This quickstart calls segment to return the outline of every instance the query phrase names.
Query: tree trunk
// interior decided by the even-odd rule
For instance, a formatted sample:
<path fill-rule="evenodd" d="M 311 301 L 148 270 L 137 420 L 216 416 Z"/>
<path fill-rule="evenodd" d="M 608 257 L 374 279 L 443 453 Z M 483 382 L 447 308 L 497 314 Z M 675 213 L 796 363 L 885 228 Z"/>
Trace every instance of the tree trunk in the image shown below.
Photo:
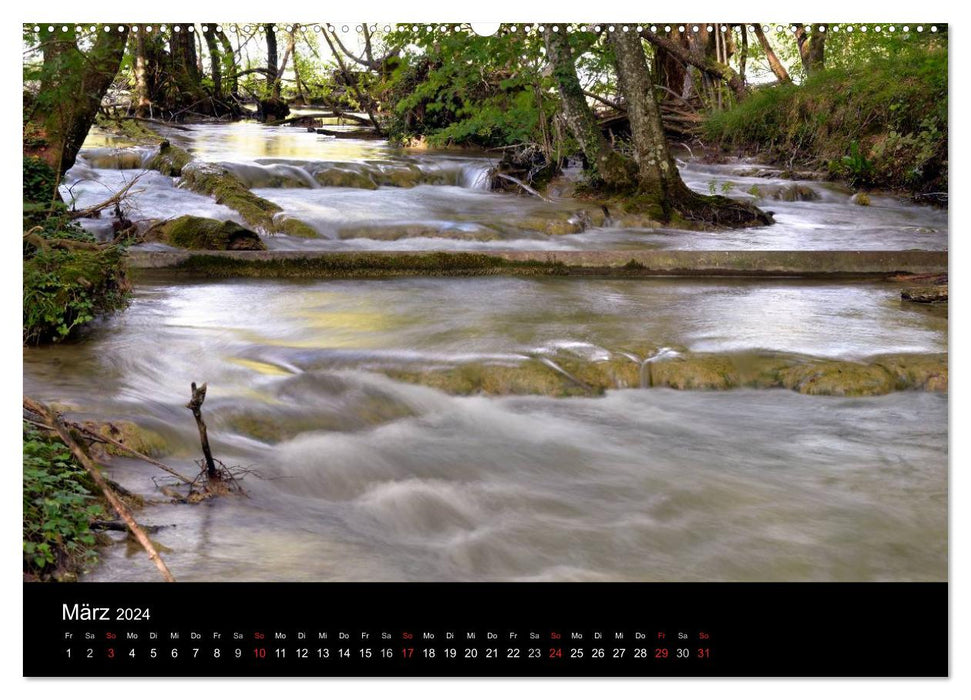
<path fill-rule="evenodd" d="M 739 76 L 730 66 L 713 60 L 705 56 L 701 56 L 694 52 L 665 37 L 659 35 L 646 28 L 641 32 L 641 36 L 657 48 L 663 48 L 687 64 L 692 65 L 701 70 L 704 75 L 726 82 L 738 99 L 745 97 L 748 91 L 746 86 Z"/>
<path fill-rule="evenodd" d="M 106 32 L 99 26 L 93 48 L 83 53 L 78 47 L 75 32 L 72 27 L 68 32 L 43 33 L 41 41 L 43 64 L 40 90 L 33 111 L 25 128 L 24 155 L 38 157 L 47 162 L 61 177 L 74 163 L 78 152 L 96 116 L 102 100 L 119 68 L 127 41 L 129 29 L 126 25 L 121 32 L 113 25 L 110 32 Z"/>
<path fill-rule="evenodd" d="M 779 60 L 773 49 L 760 24 L 756 22 L 753 26 L 759 43 L 765 54 L 771 70 L 781 83 L 791 83 L 791 78 L 783 64 Z"/>
<path fill-rule="evenodd" d="M 655 69 L 654 73 L 657 78 L 657 83 L 663 86 L 672 93 L 686 99 L 690 96 L 687 89 L 691 84 L 687 79 L 686 64 L 664 48 L 659 47 L 655 49 L 654 60 Z M 669 35 L 672 40 L 677 41 L 681 40 L 679 32 L 674 27 Z"/>
<path fill-rule="evenodd" d="M 638 207 L 662 221 L 669 221 L 676 215 L 685 219 L 730 226 L 745 226 L 771 223 L 771 219 L 756 207 L 721 197 L 705 197 L 694 192 L 686 186 L 668 149 L 649 71 L 640 37 L 636 32 L 618 30 L 608 35 L 614 54 L 619 87 L 627 105 L 638 177 Z"/>
<path fill-rule="evenodd" d="M 667 147 L 659 110 L 653 95 L 654 91 L 640 37 L 634 32 L 624 32 L 619 29 L 608 36 L 615 55 L 615 66 L 618 78 L 618 86 L 625 99 L 638 171 L 638 191 L 660 205 L 664 220 L 670 220 L 674 201 L 684 195 L 685 186 Z"/>
<path fill-rule="evenodd" d="M 610 190 L 631 190 L 636 183 L 635 165 L 613 150 L 604 137 L 585 98 L 577 73 L 565 25 L 560 25 L 555 33 L 550 26 L 545 33 L 546 48 L 561 99 L 561 110 L 564 120 L 577 142 L 584 156 L 594 184 L 601 185 Z"/>
<path fill-rule="evenodd" d="M 295 25 L 293 29 L 288 36 L 287 48 L 276 72 L 276 78 L 273 85 L 273 98 L 277 100 L 281 99 L 281 94 L 282 82 L 289 60 L 295 49 L 295 34 L 297 26 Z"/>
<path fill-rule="evenodd" d="M 144 27 L 140 25 L 134 35 L 134 69 L 136 101 L 135 113 L 137 117 L 144 118 L 152 116 L 152 107 L 151 90 L 149 85 L 150 61 Z"/>
<path fill-rule="evenodd" d="M 746 26 L 744 23 L 740 25 L 741 43 L 741 48 L 739 54 L 739 74 L 744 84 L 746 81 L 746 77 L 748 53 L 748 35 Z"/>
<path fill-rule="evenodd" d="M 273 96 L 277 85 L 277 75 L 278 59 L 277 40 L 274 25 L 267 22 L 264 26 L 266 34 L 267 54 L 267 86 L 271 96 Z"/>
<path fill-rule="evenodd" d="M 814 26 L 807 32 L 805 26 L 801 24 L 796 24 L 796 38 L 801 60 L 807 76 L 813 75 L 824 68 L 825 44 L 825 34 L 821 32 Z"/>
<path fill-rule="evenodd" d="M 222 59 L 216 37 L 216 26 L 204 26 L 203 33 L 210 56 L 211 72 L 213 83 L 213 95 L 216 100 L 222 100 L 223 95 L 222 86 Z"/>
<path fill-rule="evenodd" d="M 235 53 L 229 38 L 217 25 L 217 30 L 216 35 L 221 44 L 223 57 L 225 61 L 224 67 L 228 69 L 232 74 L 229 87 L 230 95 L 234 96 L 238 96 L 238 78 L 235 66 Z"/>

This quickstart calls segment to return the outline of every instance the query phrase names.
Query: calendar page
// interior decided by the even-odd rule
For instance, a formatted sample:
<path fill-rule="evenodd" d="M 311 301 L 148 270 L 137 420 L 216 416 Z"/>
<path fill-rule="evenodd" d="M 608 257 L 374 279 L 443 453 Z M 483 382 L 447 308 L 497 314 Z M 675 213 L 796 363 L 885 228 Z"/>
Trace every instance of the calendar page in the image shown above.
<path fill-rule="evenodd" d="M 617 23 L 27 23 L 23 25 L 23 565 L 24 676 L 583 677 L 944 677 L 948 676 L 948 24 L 931 22 L 838 23 L 660 22 L 631 7 Z"/>

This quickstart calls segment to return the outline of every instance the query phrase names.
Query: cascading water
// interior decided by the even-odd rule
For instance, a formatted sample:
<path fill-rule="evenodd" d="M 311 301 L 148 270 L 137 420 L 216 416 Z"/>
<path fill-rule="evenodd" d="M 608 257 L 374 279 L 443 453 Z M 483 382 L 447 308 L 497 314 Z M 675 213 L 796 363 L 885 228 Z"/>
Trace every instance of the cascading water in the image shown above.
<path fill-rule="evenodd" d="M 687 184 L 696 191 L 726 193 L 735 198 L 750 199 L 775 213 L 775 226 L 716 232 L 645 228 L 633 219 L 625 223 L 623 213 L 588 209 L 574 200 L 556 196 L 549 203 L 525 195 L 489 192 L 489 171 L 495 159 L 484 154 L 453 155 L 396 149 L 381 140 L 325 139 L 300 129 L 241 123 L 230 125 L 194 125 L 182 130 L 163 130 L 166 137 L 202 161 L 223 164 L 248 187 L 282 207 L 284 216 L 300 219 L 317 231 L 319 239 L 276 235 L 264 237 L 270 249 L 381 250 L 566 250 L 670 248 L 807 250 L 812 249 L 946 249 L 948 213 L 875 193 L 868 208 L 850 202 L 851 192 L 834 183 L 786 180 L 770 170 L 747 163 L 708 166 L 688 161 L 681 170 Z M 61 193 L 81 207 L 101 202 L 143 169 L 153 154 L 152 149 L 96 146 L 83 150 L 78 164 L 68 173 Z M 222 220 L 242 221 L 235 212 L 177 187 L 179 181 L 149 172 L 122 205 L 138 219 L 167 218 L 175 211 Z M 105 221 L 93 220 L 81 222 L 91 230 L 106 230 Z"/>
<path fill-rule="evenodd" d="M 205 409 L 213 451 L 224 462 L 257 470 L 243 481 L 250 497 L 191 506 L 148 506 L 138 516 L 146 524 L 164 526 L 154 536 L 179 580 L 925 580 L 947 576 L 947 396 L 913 391 L 868 398 L 802 395 L 788 390 L 678 391 L 667 389 L 614 390 L 601 397 L 450 395 L 432 386 L 396 379 L 396 373 L 514 363 L 541 358 L 575 357 L 579 363 L 658 361 L 675 347 L 689 353 L 771 349 L 796 356 L 859 358 L 887 352 L 937 353 L 947 351 L 947 318 L 893 301 L 894 287 L 881 284 L 660 280 L 631 281 L 485 278 L 340 281 L 149 282 L 137 286 L 131 308 L 87 332 L 82 342 L 24 350 L 24 391 L 81 419 L 128 419 L 160 434 L 168 446 L 163 462 L 189 473 L 199 452 L 197 430 L 185 405 L 191 380 L 210 383 Z M 90 580 L 155 580 L 152 564 L 113 546 Z M 111 476 L 136 493 L 155 498 L 158 472 L 145 463 L 113 458 Z"/>

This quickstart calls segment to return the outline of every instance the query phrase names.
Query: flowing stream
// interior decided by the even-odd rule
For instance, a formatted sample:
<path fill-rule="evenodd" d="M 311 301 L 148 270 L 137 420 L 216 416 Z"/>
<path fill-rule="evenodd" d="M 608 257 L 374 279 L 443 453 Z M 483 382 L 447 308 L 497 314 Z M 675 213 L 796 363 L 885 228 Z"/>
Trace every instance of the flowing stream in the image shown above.
<path fill-rule="evenodd" d="M 947 395 L 911 391 L 870 398 L 807 396 L 781 389 L 714 392 L 635 389 L 611 391 L 599 398 L 455 396 L 388 378 L 385 368 L 503 360 L 568 351 L 594 361 L 645 345 L 713 352 L 767 349 L 822 357 L 863 358 L 881 352 L 946 352 L 948 320 L 940 313 L 900 302 L 892 285 L 807 282 L 478 278 L 345 281 L 149 281 L 138 286 L 131 308 L 96 327 L 75 343 L 25 350 L 25 392 L 44 400 L 58 400 L 73 418 L 130 419 L 163 435 L 171 450 L 162 460 L 184 472 L 194 472 L 199 450 L 195 425 L 186 407 L 190 380 L 210 383 L 204 411 L 217 458 L 261 472 L 244 478 L 249 498 L 225 498 L 195 506 L 152 505 L 139 513 L 142 522 L 167 526 L 154 535 L 176 577 L 186 580 L 939 580 L 947 576 Z M 111 547 L 90 580 L 154 580 L 158 575 L 140 550 Z M 131 490 L 158 498 L 152 478 L 163 475 L 147 464 L 114 458 L 112 475 Z"/>
<path fill-rule="evenodd" d="M 90 328 L 75 342 L 24 350 L 24 391 L 80 419 L 131 420 L 162 435 L 168 447 L 162 461 L 191 474 L 200 453 L 194 421 L 185 406 L 192 380 L 210 384 L 204 410 L 214 451 L 225 463 L 255 470 L 243 479 L 249 498 L 223 498 L 197 505 L 148 505 L 138 518 L 161 528 L 153 537 L 179 580 L 665 580 L 944 580 L 947 576 L 947 395 L 906 390 L 871 398 L 808 396 L 782 389 L 711 392 L 636 388 L 612 390 L 600 397 L 459 396 L 395 379 L 388 370 L 541 359 L 553 372 L 560 352 L 595 362 L 618 358 L 641 366 L 683 352 L 759 353 L 861 361 L 882 353 L 945 353 L 948 348 L 947 312 L 900 302 L 898 288 L 888 284 L 749 280 L 459 279 L 193 281 L 152 275 L 136 285 L 130 308 Z M 383 142 L 324 138 L 300 129 L 237 124 L 172 130 L 165 135 L 200 159 L 223 164 L 256 192 L 316 229 L 318 239 L 264 236 L 269 248 L 347 249 L 947 249 L 947 213 L 878 194 L 862 208 L 840 184 L 787 180 L 750 163 L 682 166 L 690 187 L 756 200 L 776 215 L 775 226 L 715 233 L 625 227 L 609 220 L 569 235 L 547 235 L 535 223 L 571 216 L 577 202 L 488 192 L 488 171 L 496 155 L 396 151 Z M 241 222 L 234 211 L 178 186 L 179 180 L 144 169 L 154 150 L 93 139 L 67 177 L 63 192 L 81 207 L 97 203 L 143 172 L 125 206 L 133 221 L 187 214 Z M 88 580 L 156 580 L 157 573 L 139 549 L 112 545 Z M 158 469 L 116 456 L 111 476 L 135 492 L 157 499 Z M 103 237 L 110 233 L 110 221 L 93 219 L 84 224 Z M 798 201 L 772 198 L 785 189 Z"/>
<path fill-rule="evenodd" d="M 395 149 L 380 141 L 329 138 L 290 127 L 266 127 L 249 122 L 230 125 L 197 125 L 164 133 L 172 142 L 186 148 L 197 159 L 225 165 L 257 194 L 281 206 L 285 215 L 310 223 L 320 237 L 309 239 L 278 234 L 264 237 L 268 248 L 281 249 L 360 250 L 509 250 L 657 249 L 876 250 L 944 250 L 947 246 L 947 211 L 907 203 L 899 198 L 874 194 L 868 207 L 851 203 L 852 192 L 837 183 L 783 180 L 775 171 L 749 163 L 705 165 L 690 161 L 681 164 L 686 184 L 703 193 L 718 193 L 752 201 L 775 214 L 776 225 L 735 231 L 704 232 L 628 227 L 614 221 L 582 223 L 575 215 L 581 204 L 556 195 L 549 204 L 533 197 L 488 192 L 488 171 L 498 159 L 497 153 L 459 154 Z M 81 208 L 101 202 L 141 172 L 154 150 L 148 147 L 118 147 L 95 136 L 68 175 L 62 193 Z M 149 170 L 125 205 L 132 221 L 168 218 L 175 212 L 243 223 L 236 213 L 208 198 L 177 187 L 177 180 Z M 576 223 L 567 235 L 549 235 L 549 221 Z M 106 236 L 110 221 L 92 220 L 85 225 Z"/>

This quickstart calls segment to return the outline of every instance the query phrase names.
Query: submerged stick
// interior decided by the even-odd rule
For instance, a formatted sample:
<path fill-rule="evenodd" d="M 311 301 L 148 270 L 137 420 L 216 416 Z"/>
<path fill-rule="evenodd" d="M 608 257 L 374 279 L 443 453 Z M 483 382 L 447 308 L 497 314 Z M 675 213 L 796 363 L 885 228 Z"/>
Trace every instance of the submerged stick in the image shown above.
<path fill-rule="evenodd" d="M 106 442 L 114 446 L 127 452 L 136 458 L 158 467 L 170 474 L 185 484 L 193 484 L 192 480 L 184 476 L 172 468 L 146 455 L 141 453 L 122 443 L 107 436 L 103 435 L 76 423 L 69 423 L 72 427 L 84 433 L 95 440 Z"/>
<path fill-rule="evenodd" d="M 536 190 L 515 177 L 502 173 L 494 173 L 497 177 L 505 179 L 516 184 L 529 193 L 541 199 L 546 202 L 550 202 L 552 201 L 540 193 Z"/>
<path fill-rule="evenodd" d="M 206 425 L 202 418 L 201 411 L 201 407 L 205 399 L 207 387 L 206 382 L 197 388 L 196 382 L 191 382 L 192 398 L 186 406 L 191 410 L 196 420 L 206 464 L 207 476 L 210 480 L 218 480 L 220 477 L 212 455 L 208 439 Z"/>
<path fill-rule="evenodd" d="M 45 419 L 91 477 L 142 547 L 159 570 L 166 582 L 176 582 L 174 577 L 143 530 L 139 525 L 129 510 L 106 482 L 104 478 L 99 472 L 97 463 L 92 460 L 78 443 L 74 440 L 65 424 L 60 420 L 56 413 L 44 405 L 27 397 L 23 397 L 23 406 L 29 411 Z"/>

